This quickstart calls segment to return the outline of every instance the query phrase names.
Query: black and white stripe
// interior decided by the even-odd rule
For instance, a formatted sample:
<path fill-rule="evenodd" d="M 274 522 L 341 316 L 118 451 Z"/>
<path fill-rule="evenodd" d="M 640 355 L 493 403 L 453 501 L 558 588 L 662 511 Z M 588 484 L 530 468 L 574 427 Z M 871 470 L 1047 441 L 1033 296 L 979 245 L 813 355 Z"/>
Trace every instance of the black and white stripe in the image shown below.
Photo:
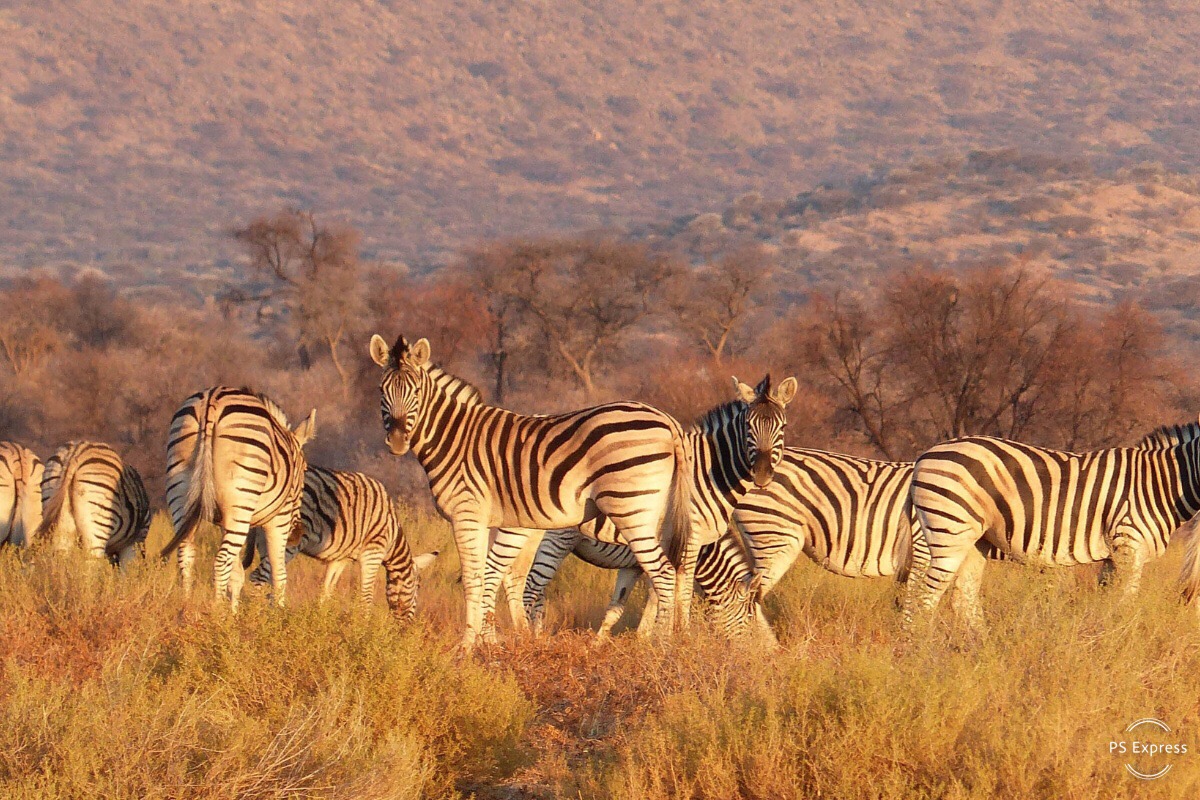
<path fill-rule="evenodd" d="M 252 526 L 263 526 L 272 567 L 275 602 L 284 604 L 286 583 L 285 548 L 293 528 L 298 524 L 306 462 L 301 447 L 312 438 L 315 425 L 315 409 L 306 421 L 291 429 L 281 409 L 264 396 L 245 389 L 217 387 L 196 394 L 186 399 L 172 420 L 167 451 L 167 497 L 175 531 L 174 539 L 162 550 L 163 557 L 178 547 L 178 561 L 185 592 L 190 592 L 195 552 L 194 532 L 201 522 L 215 522 L 223 528 L 223 538 L 216 556 L 214 579 L 218 602 L 227 596 L 234 610 L 237 606 L 244 576 L 239 558 Z"/>
<path fill-rule="evenodd" d="M 734 380 L 737 399 L 711 410 L 685 433 L 685 446 L 690 457 L 691 540 L 680 575 L 688 584 L 677 588 L 690 599 L 700 548 L 725 536 L 733 510 L 751 488 L 769 486 L 785 451 L 786 407 L 794 397 L 798 383 L 791 377 L 772 390 L 769 376 L 753 388 Z M 534 585 L 551 576 L 567 553 L 574 551 L 587 561 L 589 552 L 610 562 L 620 551 L 600 547 L 606 544 L 622 545 L 618 532 L 604 519 L 582 526 L 581 531 L 600 543 L 594 547 L 567 533 L 546 534 L 532 569 L 540 573 Z M 620 614 L 624 595 L 632 584 L 629 576 L 621 576 L 601 633 L 605 636 Z M 496 534 L 498 547 L 513 539 L 512 550 L 524 543 L 524 532 L 503 529 Z M 493 566 L 503 574 L 509 567 L 502 560 Z"/>
<path fill-rule="evenodd" d="M 412 451 L 425 470 L 439 511 L 451 521 L 460 557 L 467 616 L 463 647 L 470 648 L 479 634 L 489 635 L 492 619 L 485 630 L 483 611 L 489 528 L 505 526 L 539 529 L 572 527 L 601 516 L 612 520 L 669 608 L 675 609 L 675 570 L 667 555 L 685 550 L 689 537 L 687 461 L 680 425 L 669 416 L 643 403 L 614 403 L 571 413 L 542 417 L 528 416 L 486 405 L 475 388 L 431 364 L 429 343 L 423 339 L 410 346 L 401 336 L 392 349 L 377 335 L 371 339 L 372 359 L 384 369 L 380 389 L 387 444 L 396 456 Z M 674 614 L 663 614 L 664 628 L 670 630 Z M 499 579 L 492 584 L 492 603 Z"/>
<path fill-rule="evenodd" d="M 118 453 L 107 444 L 74 440 L 62 446 L 46 462 L 41 488 L 43 519 L 36 538 L 51 541 L 56 549 L 64 550 L 77 545 L 94 557 L 106 557 L 115 564 L 123 566 L 142 548 L 149 529 L 151 513 L 148 497 L 138 471 L 124 462 Z"/>
<path fill-rule="evenodd" d="M 368 605 L 373 602 L 378 571 L 382 566 L 386 577 L 386 598 L 392 614 L 404 622 L 415 618 L 418 573 L 437 556 L 437 551 L 413 557 L 392 501 L 383 485 L 374 479 L 361 473 L 340 471 L 309 465 L 305 475 L 300 515 L 302 532 L 299 542 L 289 542 L 285 557 L 290 561 L 296 553 L 303 553 L 326 565 L 321 599 L 328 599 L 345 568 L 354 561 L 358 563 L 360 580 L 359 601 Z M 265 538 L 260 531 L 257 539 L 259 552 L 264 556 L 250 576 L 251 584 L 262 585 L 271 583 L 271 563 L 265 556 Z"/>
<path fill-rule="evenodd" d="M 7 544 L 22 547 L 30 544 L 42 521 L 41 483 L 43 472 L 42 462 L 31 450 L 15 442 L 0 442 L 0 546 Z"/>
<path fill-rule="evenodd" d="M 540 631 L 544 620 L 546 588 L 568 555 L 574 555 L 592 566 L 619 571 L 611 599 L 597 636 L 603 641 L 623 615 L 630 592 L 642 574 L 630 549 L 622 544 L 602 542 L 588 537 L 576 530 L 545 531 L 545 533 L 527 573 L 513 575 L 514 586 L 523 586 L 524 606 L 534 631 Z M 706 600 L 715 623 L 727 635 L 732 637 L 758 630 L 773 639 L 758 602 L 759 584 L 743 544 L 732 531 L 728 531 L 716 541 L 703 545 L 698 554 L 695 580 L 701 594 Z M 654 597 L 651 593 L 638 631 L 645 632 L 655 619 Z"/>
<path fill-rule="evenodd" d="M 1103 561 L 1124 580 L 1127 593 L 1137 592 L 1143 563 L 1164 553 L 1173 531 L 1200 510 L 1200 424 L 1157 429 L 1134 448 L 1113 448 L 1078 455 L 995 438 L 969 437 L 937 445 L 917 458 L 912 485 L 912 500 L 931 554 L 915 609 L 926 612 L 933 609 L 952 580 L 960 586 L 973 628 L 980 629 L 983 621 L 978 606 L 978 588 L 984 562 L 979 543 L 1013 560 L 1043 566 L 1067 566 Z"/>
<path fill-rule="evenodd" d="M 907 577 L 916 519 L 909 500 L 913 464 L 906 462 L 886 462 L 812 449 L 787 448 L 769 487 L 746 496 L 732 515 L 732 524 L 746 540 L 762 581 L 762 593 L 768 593 L 792 566 L 801 552 L 830 572 L 847 577 Z"/>

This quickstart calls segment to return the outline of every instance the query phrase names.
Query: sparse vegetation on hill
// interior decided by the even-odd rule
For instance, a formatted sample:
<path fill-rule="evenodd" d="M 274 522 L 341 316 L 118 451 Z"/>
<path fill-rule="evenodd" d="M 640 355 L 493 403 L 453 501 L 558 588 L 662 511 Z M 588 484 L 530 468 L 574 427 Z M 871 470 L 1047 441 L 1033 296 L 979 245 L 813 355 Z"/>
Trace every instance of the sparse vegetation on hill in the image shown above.
<path fill-rule="evenodd" d="M 0 54 L 0 260 L 7 266 L 96 267 L 137 280 L 226 279 L 232 266 L 219 241 L 226 226 L 281 203 L 313 207 L 362 229 L 368 260 L 436 262 L 481 237 L 571 232 L 601 226 L 623 228 L 667 215 L 719 210 L 748 192 L 777 200 L 824 181 L 844 182 L 876 166 L 1003 146 L 1082 159 L 1102 170 L 1156 160 L 1170 171 L 1195 172 L 1200 151 L 1192 89 L 1200 80 L 1200 9 L 1180 0 L 1130 6 L 1054 0 L 1030 9 L 975 0 L 915 7 L 910 2 L 709 3 L 448 3 L 360 2 L 356 3 L 102 1 L 83 6 L 62 2 L 9 4 L 0 14 L 5 49 Z"/>

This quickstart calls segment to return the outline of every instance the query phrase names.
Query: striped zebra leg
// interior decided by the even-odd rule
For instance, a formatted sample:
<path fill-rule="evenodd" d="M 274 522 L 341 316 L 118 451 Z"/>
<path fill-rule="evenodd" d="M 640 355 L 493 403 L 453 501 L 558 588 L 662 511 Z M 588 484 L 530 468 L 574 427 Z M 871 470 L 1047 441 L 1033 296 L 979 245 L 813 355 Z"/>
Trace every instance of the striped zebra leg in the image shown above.
<path fill-rule="evenodd" d="M 483 610 L 482 606 L 485 568 L 488 556 L 488 530 L 486 524 L 474 514 L 454 517 L 453 532 L 460 558 L 461 576 L 466 608 L 466 626 L 460 647 L 462 653 L 469 653 L 473 648 L 483 627 Z"/>
<path fill-rule="evenodd" d="M 320 596 L 320 602 L 325 603 L 330 599 L 342 574 L 349 562 L 346 560 L 336 560 L 328 563 L 324 573 L 322 589 Z"/>
<path fill-rule="evenodd" d="M 544 539 L 545 532 L 535 530 L 529 537 L 526 544 L 503 577 L 503 585 L 508 606 L 510 619 L 518 634 L 527 635 L 532 632 L 531 621 L 524 599 L 529 574 Z"/>
<path fill-rule="evenodd" d="M 603 621 L 597 634 L 597 642 L 604 641 L 610 637 L 612 628 L 619 622 L 624 613 L 629 594 L 643 573 L 639 569 L 619 569 L 613 593 Z M 649 625 L 653 626 L 653 619 Z"/>
<path fill-rule="evenodd" d="M 271 565 L 272 591 L 272 599 L 277 606 L 282 607 L 286 604 L 287 563 L 287 550 L 288 540 L 292 530 L 294 513 L 280 513 L 264 523 L 262 527 L 265 536 L 267 555 Z M 236 566 L 238 573 L 243 572 L 240 562 Z"/>
<path fill-rule="evenodd" d="M 544 625 L 546 588 L 565 560 L 583 536 L 579 531 L 572 529 L 545 532 L 537 549 L 535 559 L 525 578 L 523 594 L 524 607 L 534 633 L 540 634 Z"/>
<path fill-rule="evenodd" d="M 637 635 L 641 638 L 645 638 L 651 635 L 655 628 L 657 623 L 658 609 L 660 604 L 652 585 L 649 585 L 647 593 L 647 598 L 643 613 L 637 629 Z"/>
<path fill-rule="evenodd" d="M 214 602 L 219 606 L 225 601 L 229 602 L 232 610 L 236 612 L 244 579 L 244 570 L 241 564 L 241 555 L 249 534 L 249 526 L 245 526 L 245 531 L 234 528 L 226 528 L 215 557 L 214 570 Z"/>
<path fill-rule="evenodd" d="M 483 624 L 481 632 L 484 641 L 491 642 L 495 640 L 496 634 L 495 616 L 497 595 L 500 586 L 505 580 L 516 559 L 525 551 L 534 531 L 523 528 L 502 528 L 497 531 L 487 553 L 481 600 L 482 620 Z M 524 615 L 523 608 L 520 613 L 523 619 Z"/>
<path fill-rule="evenodd" d="M 972 548 L 965 557 L 950 590 L 951 607 L 956 616 L 966 624 L 972 636 L 979 639 L 986 635 L 986 629 L 982 615 L 980 600 L 980 591 L 986 560 L 978 548 Z"/>
<path fill-rule="evenodd" d="M 181 585 L 185 598 L 191 595 L 194 584 L 195 543 L 190 539 L 184 539 L 178 546 L 176 555 L 177 565 L 181 580 Z"/>
<path fill-rule="evenodd" d="M 384 552 L 374 549 L 368 549 L 360 555 L 358 561 L 360 573 L 360 586 L 359 599 L 361 604 L 369 607 L 374 602 L 375 588 L 375 583 L 384 559 Z"/>

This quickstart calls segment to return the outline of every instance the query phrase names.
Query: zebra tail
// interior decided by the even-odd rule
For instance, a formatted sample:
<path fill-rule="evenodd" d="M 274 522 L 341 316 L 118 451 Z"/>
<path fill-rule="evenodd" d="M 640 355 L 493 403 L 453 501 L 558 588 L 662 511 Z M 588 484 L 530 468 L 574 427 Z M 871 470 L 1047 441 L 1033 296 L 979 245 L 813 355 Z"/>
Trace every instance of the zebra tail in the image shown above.
<path fill-rule="evenodd" d="M 190 538 L 201 522 L 214 520 L 216 508 L 214 471 L 212 461 L 212 446 L 213 432 L 208 429 L 205 422 L 198 433 L 199 442 L 192 455 L 192 462 L 189 468 L 190 478 L 182 516 L 172 539 L 160 552 L 160 557 L 165 558 L 185 540 Z"/>
<path fill-rule="evenodd" d="M 897 583 L 907 583 L 912 570 L 913 562 L 913 538 L 917 533 L 917 521 L 911 513 L 911 501 L 909 501 L 910 511 L 910 526 L 907 535 L 903 533 L 899 534 L 893 549 L 893 562 L 895 566 L 895 579 Z"/>
<path fill-rule="evenodd" d="M 47 537 L 55 532 L 64 513 L 70 513 L 70 488 L 73 481 L 78 459 L 70 458 L 63 467 L 58 485 L 54 493 L 43 506 L 43 518 L 36 531 L 33 538 L 26 541 L 36 541 L 40 543 L 47 541 Z"/>
<path fill-rule="evenodd" d="M 241 561 L 243 569 L 249 569 L 253 562 L 255 554 L 261 543 L 265 543 L 264 539 L 265 535 L 261 528 L 253 528 L 243 548 Z"/>
<path fill-rule="evenodd" d="M 1187 546 L 1183 561 L 1179 580 L 1184 602 L 1190 605 L 1200 592 L 1200 530 L 1190 525 L 1191 529 L 1187 538 Z"/>
<path fill-rule="evenodd" d="M 672 479 L 667 509 L 660 532 L 660 541 L 669 536 L 669 544 L 666 555 L 670 563 L 677 569 L 681 566 L 691 538 L 690 496 L 691 492 L 691 472 L 692 466 L 681 434 L 677 431 L 674 438 L 675 450 L 675 469 Z"/>

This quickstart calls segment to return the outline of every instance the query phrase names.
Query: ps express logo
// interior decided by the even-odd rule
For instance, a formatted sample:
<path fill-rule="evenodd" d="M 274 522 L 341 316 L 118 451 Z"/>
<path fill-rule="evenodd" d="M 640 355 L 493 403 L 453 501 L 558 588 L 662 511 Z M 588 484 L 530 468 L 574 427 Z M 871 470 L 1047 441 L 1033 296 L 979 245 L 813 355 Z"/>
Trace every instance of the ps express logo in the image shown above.
<path fill-rule="evenodd" d="M 1169 725 L 1155 718 L 1144 718 L 1131 723 L 1125 730 L 1126 738 L 1109 742 L 1109 753 L 1128 757 L 1125 768 L 1133 776 L 1142 780 L 1154 780 L 1164 777 L 1173 767 L 1172 757 L 1186 755 L 1189 751 L 1187 743 L 1176 742 Z"/>

